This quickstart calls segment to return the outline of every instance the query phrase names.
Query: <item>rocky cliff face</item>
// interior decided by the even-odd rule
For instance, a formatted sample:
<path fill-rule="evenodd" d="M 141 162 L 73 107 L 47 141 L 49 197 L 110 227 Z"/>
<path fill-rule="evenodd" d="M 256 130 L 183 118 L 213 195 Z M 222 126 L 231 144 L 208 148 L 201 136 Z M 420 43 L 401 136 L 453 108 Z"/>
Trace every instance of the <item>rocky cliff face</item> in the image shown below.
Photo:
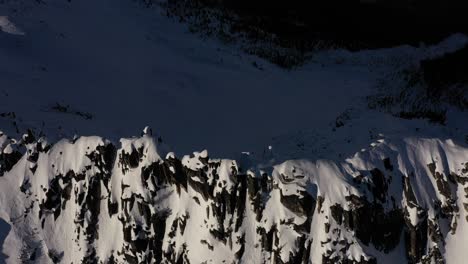
<path fill-rule="evenodd" d="M 0 217 L 6 220 L 12 227 L 3 247 L 8 256 L 7 263 L 97 263 L 401 263 L 458 263 L 456 257 L 464 255 L 462 244 L 468 233 L 468 150 L 449 140 L 427 139 L 387 139 L 374 143 L 371 148 L 341 162 L 293 160 L 271 167 L 250 169 L 233 160 L 211 158 L 206 151 L 179 158 L 162 150 L 165 146 L 146 133 L 141 138 L 122 139 L 118 145 L 98 137 L 82 137 L 72 140 L 63 140 L 51 145 L 29 133 L 18 141 L 1 135 Z"/>

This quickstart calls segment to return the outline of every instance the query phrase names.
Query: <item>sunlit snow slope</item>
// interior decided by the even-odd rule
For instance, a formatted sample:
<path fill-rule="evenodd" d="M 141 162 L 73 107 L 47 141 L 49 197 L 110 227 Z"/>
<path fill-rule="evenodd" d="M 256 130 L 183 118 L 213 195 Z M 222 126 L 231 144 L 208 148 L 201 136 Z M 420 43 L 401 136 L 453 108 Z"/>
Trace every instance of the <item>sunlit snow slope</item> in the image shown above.
<path fill-rule="evenodd" d="M 391 263 L 445 261 L 449 263 L 462 263 L 468 256 L 465 246 L 468 236 L 468 148 L 457 145 L 451 140 L 406 138 L 379 139 L 373 146 L 339 162 L 327 161 L 291 160 L 270 168 L 246 170 L 235 160 L 210 158 L 207 151 L 197 152 L 190 156 L 176 157 L 148 133 L 139 138 L 123 139 L 116 145 L 99 137 L 83 137 L 73 140 L 62 140 L 52 145 L 27 133 L 21 141 L 14 141 L 5 135 L 1 135 L 0 217 L 10 222 L 11 230 L 3 245 L 7 263 L 29 262 L 38 263 Z"/>

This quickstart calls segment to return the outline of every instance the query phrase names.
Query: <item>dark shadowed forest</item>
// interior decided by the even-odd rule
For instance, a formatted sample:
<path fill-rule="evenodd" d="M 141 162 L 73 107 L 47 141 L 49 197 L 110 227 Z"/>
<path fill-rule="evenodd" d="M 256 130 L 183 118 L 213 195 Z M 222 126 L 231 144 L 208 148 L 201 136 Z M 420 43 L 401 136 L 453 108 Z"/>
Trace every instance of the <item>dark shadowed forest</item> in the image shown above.
<path fill-rule="evenodd" d="M 292 42 L 299 47 L 307 50 L 308 44 L 317 40 L 329 41 L 352 50 L 367 48 L 378 48 L 406 44 L 418 45 L 422 42 L 429 44 L 437 42 L 451 34 L 468 32 L 468 24 L 466 16 L 468 10 L 466 1 L 452 0 L 431 0 L 427 1 L 419 0 L 399 0 L 395 1 L 385 0 L 333 0 L 329 1 L 321 0 L 294 0 L 288 1 L 272 0 L 195 0 L 190 3 L 197 8 L 211 7 L 222 10 L 228 16 L 234 13 L 237 19 L 236 26 L 238 30 L 246 30 L 253 27 L 257 27 L 266 32 L 272 33 L 286 42 Z M 175 5 L 187 1 L 171 0 Z"/>

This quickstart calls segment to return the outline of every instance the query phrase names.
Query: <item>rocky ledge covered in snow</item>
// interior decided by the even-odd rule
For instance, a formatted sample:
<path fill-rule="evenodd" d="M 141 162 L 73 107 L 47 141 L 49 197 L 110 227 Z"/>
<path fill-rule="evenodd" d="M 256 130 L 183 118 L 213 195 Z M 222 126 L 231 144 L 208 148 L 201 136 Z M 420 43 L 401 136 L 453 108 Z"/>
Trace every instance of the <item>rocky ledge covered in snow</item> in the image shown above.
<path fill-rule="evenodd" d="M 0 139 L 0 217 L 12 227 L 2 246 L 7 263 L 29 262 L 34 263 L 405 263 L 459 263 L 467 254 L 465 245 L 468 234 L 468 148 L 449 140 L 422 138 L 397 138 L 378 140 L 370 148 L 342 161 L 326 161 L 293 160 L 269 167 L 246 167 L 234 160 L 210 158 L 206 150 L 180 159 L 147 131 L 141 136 L 114 143 L 99 137 L 80 137 L 72 140 L 64 139 L 52 145 L 30 133 L 18 141 L 1 134 Z"/>

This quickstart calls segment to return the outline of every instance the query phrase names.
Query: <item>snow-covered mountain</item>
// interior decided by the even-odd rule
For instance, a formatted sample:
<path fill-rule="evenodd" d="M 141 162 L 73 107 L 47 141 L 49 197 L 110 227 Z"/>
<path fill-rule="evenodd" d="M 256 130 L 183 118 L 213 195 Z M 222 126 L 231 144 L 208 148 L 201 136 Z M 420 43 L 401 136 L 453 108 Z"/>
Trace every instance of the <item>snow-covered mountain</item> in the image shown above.
<path fill-rule="evenodd" d="M 32 1 L 0 0 L 0 173 L 0 263 L 390 263 L 464 263 L 468 256 L 466 245 L 468 241 L 468 116 L 463 105 L 468 97 L 467 87 L 455 83 L 437 90 L 443 79 L 439 73 L 454 65 L 449 61 L 467 49 L 468 37 L 462 34 L 454 35 L 435 45 L 414 47 L 408 46 L 353 52 L 342 50 L 319 50 L 307 55 L 308 61 L 298 68 L 286 70 L 245 52 L 246 43 L 224 42 L 218 38 L 193 33 L 192 27 L 157 4 L 147 6 L 141 1 L 119 0 L 50 0 Z M 427 93 L 430 81 L 436 83 L 437 98 Z M 126 138 L 149 123 L 154 131 L 146 127 L 139 137 Z M 190 155 L 176 155 L 203 149 Z M 456 77 L 464 76 L 462 66 Z"/>
<path fill-rule="evenodd" d="M 164 151 L 164 146 L 148 134 L 138 138 L 123 139 L 116 145 L 100 137 L 82 137 L 71 140 L 62 140 L 52 145 L 27 133 L 22 140 L 14 141 L 3 134 L 0 139 L 2 147 L 0 189 L 1 218 L 9 220 L 12 228 L 3 244 L 8 263 L 176 263 L 440 263 L 461 263 L 468 257 L 466 249 L 468 226 L 468 150 L 449 139 L 444 140 L 431 138 L 379 139 L 369 148 L 339 162 L 324 160 L 292 160 L 264 169 L 245 170 L 242 163 L 232 160 L 211 158 L 206 150 L 182 157 Z"/>

